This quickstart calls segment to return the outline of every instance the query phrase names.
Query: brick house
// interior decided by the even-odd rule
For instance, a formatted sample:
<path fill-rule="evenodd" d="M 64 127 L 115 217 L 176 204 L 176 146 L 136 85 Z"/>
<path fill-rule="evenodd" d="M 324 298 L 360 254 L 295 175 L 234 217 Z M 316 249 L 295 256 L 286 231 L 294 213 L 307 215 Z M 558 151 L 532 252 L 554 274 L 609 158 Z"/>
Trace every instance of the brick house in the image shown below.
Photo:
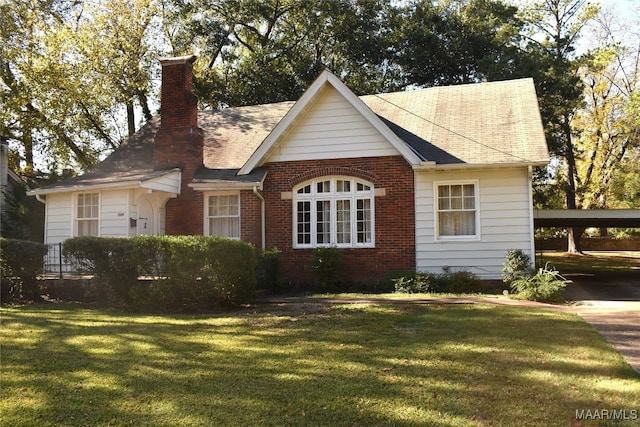
<path fill-rule="evenodd" d="M 532 79 L 482 83 L 357 97 L 330 71 L 324 71 L 297 101 L 198 112 L 197 103 L 191 89 L 193 56 L 162 59 L 161 113 L 89 173 L 30 192 L 46 204 L 45 243 L 56 243 L 77 235 L 130 236 L 141 234 L 165 234 L 218 235 L 247 241 L 259 248 L 277 247 L 282 251 L 284 279 L 293 283 L 307 280 L 305 266 L 314 248 L 331 245 L 341 249 L 349 278 L 358 281 L 379 281 L 394 269 L 441 272 L 445 269 L 465 269 L 484 279 L 498 279 L 507 249 L 520 249 L 534 255 L 531 180 L 532 167 L 547 165 L 549 158 Z"/>

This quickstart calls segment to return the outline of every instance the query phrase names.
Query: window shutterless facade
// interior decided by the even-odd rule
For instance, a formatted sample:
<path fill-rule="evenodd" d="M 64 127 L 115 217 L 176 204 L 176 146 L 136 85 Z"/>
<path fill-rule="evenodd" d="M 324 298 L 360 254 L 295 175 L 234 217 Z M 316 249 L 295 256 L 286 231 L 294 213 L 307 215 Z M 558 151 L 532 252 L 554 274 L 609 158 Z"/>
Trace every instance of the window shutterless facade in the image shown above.
<path fill-rule="evenodd" d="M 77 194 L 76 203 L 76 236 L 95 236 L 99 235 L 99 193 L 83 193 Z"/>
<path fill-rule="evenodd" d="M 225 237 L 233 239 L 240 239 L 240 195 L 237 193 L 226 193 L 222 194 L 211 194 L 207 196 L 207 205 L 205 208 L 205 235 Z"/>
<path fill-rule="evenodd" d="M 294 188 L 293 195 L 293 229 L 293 248 L 311 248 L 323 246 L 352 247 L 374 247 L 374 189 L 371 183 L 356 178 L 340 176 L 336 177 L 324 177 L 303 183 Z"/>
<path fill-rule="evenodd" d="M 436 238 L 444 240 L 446 239 L 479 238 L 478 221 L 478 204 L 477 200 L 478 186 L 477 182 L 445 182 L 439 183 L 434 183 L 435 191 L 436 223 Z"/>

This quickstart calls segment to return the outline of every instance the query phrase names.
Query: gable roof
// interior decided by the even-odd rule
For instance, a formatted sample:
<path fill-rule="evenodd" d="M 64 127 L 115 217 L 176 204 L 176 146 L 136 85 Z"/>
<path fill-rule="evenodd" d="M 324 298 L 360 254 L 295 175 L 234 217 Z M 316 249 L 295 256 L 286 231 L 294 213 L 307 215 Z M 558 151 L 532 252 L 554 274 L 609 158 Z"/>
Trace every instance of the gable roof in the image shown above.
<path fill-rule="evenodd" d="M 296 103 L 291 101 L 261 105 L 198 112 L 198 124 L 204 131 L 204 168 L 196 172 L 194 184 L 212 182 L 261 183 L 267 170 L 260 167 L 268 158 L 270 153 L 328 85 L 332 86 L 380 132 L 411 165 L 432 165 L 475 166 L 520 164 L 527 165 L 546 165 L 549 157 L 533 81 L 531 78 L 515 80 L 429 88 L 411 91 L 357 97 L 333 73 L 325 70 Z M 90 186 L 99 187 L 134 185 L 175 172 L 175 169 L 162 171 L 153 170 L 153 142 L 160 125 L 160 117 L 154 117 L 113 153 L 87 173 L 31 192 L 41 194 L 64 191 Z"/>
<path fill-rule="evenodd" d="M 410 164 L 420 164 L 420 158 L 413 151 L 410 146 L 401 139 L 369 108 L 330 71 L 325 70 L 320 75 L 305 92 L 249 158 L 238 172 L 239 176 L 250 173 L 255 167 L 259 166 L 266 160 L 288 130 L 295 126 L 296 122 L 313 104 L 315 100 L 329 84 L 335 89 L 367 120 L 371 123 Z"/>

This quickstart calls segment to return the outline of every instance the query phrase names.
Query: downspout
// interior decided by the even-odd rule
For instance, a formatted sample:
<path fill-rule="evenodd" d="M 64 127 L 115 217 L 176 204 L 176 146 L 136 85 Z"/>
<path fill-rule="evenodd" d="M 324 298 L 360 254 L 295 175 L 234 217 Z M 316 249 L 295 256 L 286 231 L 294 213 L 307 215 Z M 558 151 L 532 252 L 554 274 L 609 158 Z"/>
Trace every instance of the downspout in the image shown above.
<path fill-rule="evenodd" d="M 261 246 L 263 250 L 266 248 L 265 237 L 266 239 L 265 218 L 266 220 L 265 207 L 265 200 L 263 196 L 258 192 L 257 186 L 253 186 L 253 192 L 261 201 Z"/>
<path fill-rule="evenodd" d="M 34 193 L 36 200 L 41 203 L 46 205 L 46 200 L 42 198 L 42 195 L 36 192 L 37 193 Z"/>
<path fill-rule="evenodd" d="M 535 268 L 535 259 L 536 255 L 535 248 L 535 234 L 533 202 L 533 187 L 532 189 L 533 181 L 532 182 L 533 174 L 533 170 L 532 165 L 528 165 L 528 191 L 529 207 L 530 229 L 530 245 L 531 261 L 533 265 L 529 266 Z"/>

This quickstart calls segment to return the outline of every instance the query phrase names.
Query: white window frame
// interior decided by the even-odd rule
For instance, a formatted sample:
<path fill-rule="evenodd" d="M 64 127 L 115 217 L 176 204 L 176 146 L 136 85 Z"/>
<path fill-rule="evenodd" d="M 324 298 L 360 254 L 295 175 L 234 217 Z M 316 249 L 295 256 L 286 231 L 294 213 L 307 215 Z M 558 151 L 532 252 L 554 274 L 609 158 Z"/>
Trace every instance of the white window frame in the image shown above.
<path fill-rule="evenodd" d="M 479 197 L 480 189 L 478 180 L 449 180 L 447 181 L 433 181 L 433 188 L 435 234 L 434 237 L 435 241 L 467 241 L 480 240 L 481 236 L 480 229 L 480 199 Z M 473 185 L 474 191 L 474 209 L 451 209 L 448 211 L 474 211 L 475 233 L 467 235 L 441 235 L 439 215 L 441 211 L 439 207 L 439 188 L 442 186 L 463 186 L 465 185 Z"/>
<path fill-rule="evenodd" d="M 292 192 L 293 212 L 292 237 L 294 249 L 311 248 L 334 246 L 341 248 L 375 248 L 375 191 L 372 183 L 362 179 L 346 176 L 325 176 L 303 182 L 294 187 Z M 308 202 L 309 211 L 308 216 L 309 221 L 308 229 L 310 236 L 309 243 L 298 243 L 299 229 L 298 217 L 299 211 L 299 203 Z M 328 241 L 318 243 L 319 209 L 319 202 L 328 207 L 329 216 L 324 223 L 329 226 Z M 359 223 L 369 224 L 369 229 L 365 231 L 369 236 L 369 240 L 364 242 L 358 242 L 359 233 L 358 228 Z M 368 221 L 358 219 L 358 201 L 363 201 L 362 205 L 368 204 Z M 338 208 L 344 201 L 348 202 L 348 210 L 344 210 L 341 212 L 349 212 L 347 219 L 339 218 Z M 319 191 L 318 183 L 328 182 L 329 188 L 324 192 Z M 298 193 L 300 189 L 310 186 L 309 193 Z M 358 184 L 368 187 L 368 189 L 358 191 Z M 349 236 L 349 242 L 339 241 L 339 233 L 342 239 Z M 349 182 L 348 192 L 344 188 L 344 182 Z M 348 224 L 349 229 L 345 232 L 344 226 Z M 343 187 L 337 192 L 339 183 Z M 342 224 L 340 233 L 338 227 L 339 223 Z"/>
<path fill-rule="evenodd" d="M 73 211 L 74 225 L 73 223 L 74 236 L 78 237 L 81 236 L 100 236 L 100 231 L 101 195 L 99 191 L 92 191 L 88 192 L 79 192 L 74 194 L 73 199 Z M 80 201 L 80 196 L 93 196 L 93 195 L 97 196 L 97 203 L 96 205 L 97 215 L 95 216 L 86 217 L 79 215 Z M 80 222 L 84 222 L 95 221 L 96 227 L 96 234 L 80 234 Z"/>
<path fill-rule="evenodd" d="M 242 232 L 241 225 L 242 221 L 241 214 L 241 203 L 240 201 L 241 197 L 239 191 L 221 191 L 217 192 L 208 192 L 204 193 L 204 232 L 205 236 L 212 236 L 210 223 L 212 219 L 217 217 L 209 214 L 210 201 L 212 197 L 225 196 L 237 196 L 237 215 L 217 216 L 220 218 L 224 217 L 227 218 L 238 218 L 238 236 L 217 236 L 219 237 L 223 237 L 235 240 L 240 240 Z"/>

